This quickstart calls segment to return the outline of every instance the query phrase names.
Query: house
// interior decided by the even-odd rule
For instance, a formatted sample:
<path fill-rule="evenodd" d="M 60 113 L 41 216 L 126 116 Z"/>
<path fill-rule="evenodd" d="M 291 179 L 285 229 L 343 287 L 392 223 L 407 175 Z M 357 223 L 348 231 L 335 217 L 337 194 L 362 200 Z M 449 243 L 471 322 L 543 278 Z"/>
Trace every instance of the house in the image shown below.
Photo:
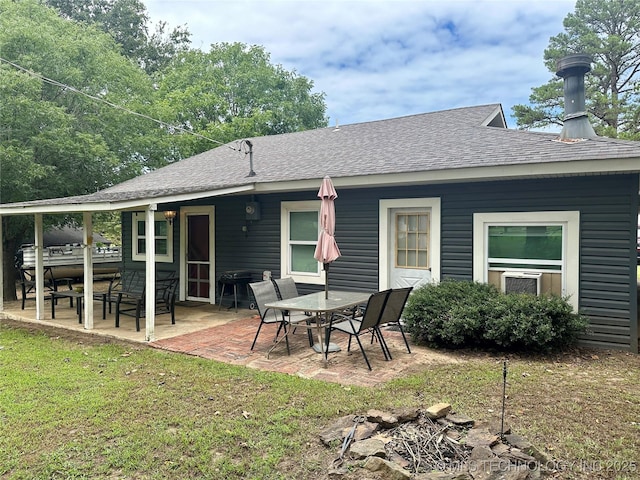
<path fill-rule="evenodd" d="M 581 340 L 586 345 L 638 352 L 638 307 L 636 263 L 636 234 L 639 205 L 640 143 L 595 136 L 584 111 L 584 93 L 578 88 L 590 64 L 582 58 L 573 58 L 557 72 L 565 78 L 566 97 L 567 117 L 562 134 L 508 130 L 500 104 L 475 106 L 378 121 L 245 140 L 221 146 L 99 192 L 84 196 L 0 205 L 0 215 L 35 215 L 37 236 L 43 213 L 83 212 L 86 236 L 91 237 L 91 212 L 110 210 L 122 211 L 124 269 L 142 269 L 153 280 L 156 270 L 177 272 L 180 280 L 179 299 L 216 303 L 220 294 L 216 280 L 224 271 L 249 270 L 256 281 L 268 270 L 274 277 L 293 276 L 303 293 L 323 288 L 325 271 L 312 257 L 318 234 L 318 189 L 324 175 L 331 177 L 339 196 L 336 201 L 336 237 L 343 255 L 329 267 L 330 288 L 368 291 L 453 278 L 509 285 L 510 280 L 523 280 L 541 291 L 568 296 L 573 306 L 590 316 L 590 333 Z M 153 292 L 147 294 L 146 340 L 153 339 Z M 90 301 L 85 316 L 85 328 L 93 328 Z M 85 273 L 85 295 L 92 293 L 90 279 Z M 92 258 L 85 256 L 85 272 Z"/>

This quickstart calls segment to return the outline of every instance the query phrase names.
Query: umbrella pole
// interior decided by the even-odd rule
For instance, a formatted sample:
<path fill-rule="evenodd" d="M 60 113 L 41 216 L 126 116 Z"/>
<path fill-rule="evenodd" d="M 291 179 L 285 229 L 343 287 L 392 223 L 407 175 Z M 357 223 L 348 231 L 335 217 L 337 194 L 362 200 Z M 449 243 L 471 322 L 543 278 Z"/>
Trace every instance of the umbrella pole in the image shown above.
<path fill-rule="evenodd" d="M 325 277 L 325 299 L 328 299 L 328 279 L 329 265 L 328 263 L 324 263 Z"/>

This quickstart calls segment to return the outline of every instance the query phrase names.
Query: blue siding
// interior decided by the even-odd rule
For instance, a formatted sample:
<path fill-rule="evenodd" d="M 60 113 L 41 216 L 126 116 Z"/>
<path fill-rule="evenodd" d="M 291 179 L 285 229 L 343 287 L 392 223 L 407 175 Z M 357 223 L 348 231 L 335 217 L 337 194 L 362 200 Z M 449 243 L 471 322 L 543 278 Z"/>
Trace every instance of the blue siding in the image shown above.
<path fill-rule="evenodd" d="M 507 212 L 580 210 L 580 283 L 580 309 L 590 316 L 592 332 L 582 340 L 585 345 L 638 350 L 638 335 L 635 243 L 638 208 L 638 175 L 611 175 L 610 176 L 576 177 L 403 187 L 348 189 L 339 190 L 336 205 L 336 237 L 343 256 L 331 266 L 329 278 L 331 288 L 375 291 L 378 287 L 378 261 L 379 199 L 441 197 L 442 212 L 441 277 L 468 280 L 473 279 L 473 214 L 483 212 Z M 255 280 L 260 279 L 264 270 L 270 270 L 275 278 L 280 276 L 280 202 L 316 199 L 316 191 L 294 193 L 211 198 L 197 204 L 215 205 L 216 219 L 216 278 L 225 270 L 245 269 L 252 271 Z M 244 203 L 253 200 L 260 202 L 261 217 L 259 221 L 245 222 Z M 123 229 L 125 256 L 130 248 L 130 223 L 125 219 Z M 300 285 L 300 292 L 307 293 L 322 288 L 314 285 Z M 174 251 L 178 252 L 179 233 L 176 225 Z M 242 303 L 246 306 L 249 299 L 242 297 Z"/>

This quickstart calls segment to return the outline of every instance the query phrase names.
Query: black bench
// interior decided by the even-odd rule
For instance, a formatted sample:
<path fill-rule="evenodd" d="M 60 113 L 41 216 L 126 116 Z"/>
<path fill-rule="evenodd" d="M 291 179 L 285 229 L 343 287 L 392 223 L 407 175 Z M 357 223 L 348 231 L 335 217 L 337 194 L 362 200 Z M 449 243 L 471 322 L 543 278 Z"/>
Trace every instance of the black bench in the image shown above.
<path fill-rule="evenodd" d="M 140 331 L 140 318 L 145 316 L 144 308 L 146 300 L 146 288 L 144 272 L 133 271 L 121 274 L 121 289 L 117 291 L 115 319 L 115 327 L 119 329 L 120 323 L 120 314 L 135 317 L 136 323 L 136 331 Z M 178 279 L 172 273 L 165 277 L 156 278 L 155 283 L 155 314 L 162 314 L 169 313 L 171 316 L 171 323 L 175 325 L 175 302 Z"/>

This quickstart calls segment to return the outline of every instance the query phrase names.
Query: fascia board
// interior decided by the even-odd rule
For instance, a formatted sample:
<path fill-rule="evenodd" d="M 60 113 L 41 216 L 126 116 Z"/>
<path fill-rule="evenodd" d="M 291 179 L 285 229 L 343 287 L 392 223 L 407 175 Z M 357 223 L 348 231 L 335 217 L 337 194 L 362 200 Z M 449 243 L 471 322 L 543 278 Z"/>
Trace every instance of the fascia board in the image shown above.
<path fill-rule="evenodd" d="M 0 216 L 7 215 L 53 214 L 85 212 L 94 212 L 111 211 L 130 210 L 147 206 L 153 204 L 176 203 L 204 198 L 226 195 L 230 195 L 254 190 L 254 184 L 237 187 L 232 187 L 224 189 L 164 196 L 131 200 L 107 202 L 80 202 L 65 204 L 52 204 L 17 206 L 0 207 Z"/>

